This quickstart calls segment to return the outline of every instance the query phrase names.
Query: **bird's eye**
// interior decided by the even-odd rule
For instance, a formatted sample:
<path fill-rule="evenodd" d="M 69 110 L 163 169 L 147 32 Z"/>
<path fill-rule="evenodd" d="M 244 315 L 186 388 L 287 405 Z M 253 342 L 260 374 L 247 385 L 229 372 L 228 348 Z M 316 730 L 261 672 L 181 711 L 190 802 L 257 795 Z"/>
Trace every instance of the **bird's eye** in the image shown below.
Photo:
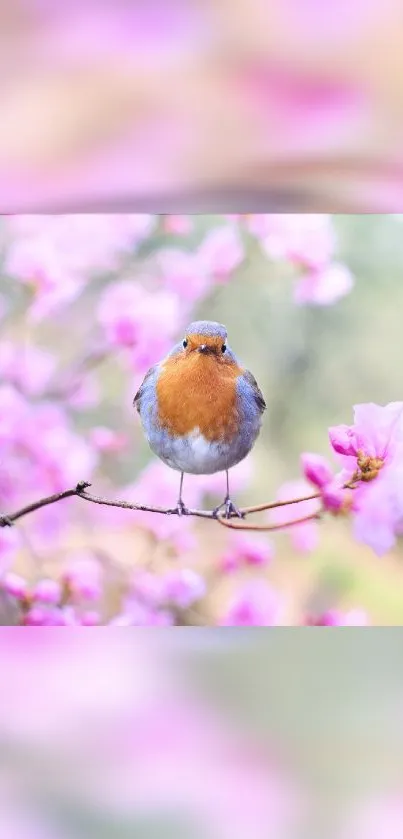
<path fill-rule="evenodd" d="M 186 349 L 188 345 L 188 343 L 187 339 L 184 339 L 182 343 L 183 343 L 183 348 Z"/>
<path fill-rule="evenodd" d="M 227 348 L 227 345 L 224 343 L 221 348 L 222 353 L 225 353 Z"/>

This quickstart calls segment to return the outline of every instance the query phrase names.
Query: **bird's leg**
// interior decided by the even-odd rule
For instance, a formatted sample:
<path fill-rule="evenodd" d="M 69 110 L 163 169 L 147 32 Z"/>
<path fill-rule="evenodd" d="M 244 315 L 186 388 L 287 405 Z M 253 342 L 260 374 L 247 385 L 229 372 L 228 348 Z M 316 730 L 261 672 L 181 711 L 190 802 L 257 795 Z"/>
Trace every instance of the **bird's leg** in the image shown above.
<path fill-rule="evenodd" d="M 226 469 L 226 495 L 223 503 L 214 509 L 213 514 L 216 517 L 220 511 L 225 509 L 225 516 L 228 520 L 232 516 L 236 516 L 240 518 L 244 518 L 244 515 L 231 500 L 229 490 L 229 473 Z"/>
<path fill-rule="evenodd" d="M 182 493 L 184 476 L 184 472 L 182 470 L 180 481 L 179 496 L 177 504 L 177 512 L 179 516 L 184 515 L 188 513 L 188 510 L 185 505 L 182 498 Z"/>

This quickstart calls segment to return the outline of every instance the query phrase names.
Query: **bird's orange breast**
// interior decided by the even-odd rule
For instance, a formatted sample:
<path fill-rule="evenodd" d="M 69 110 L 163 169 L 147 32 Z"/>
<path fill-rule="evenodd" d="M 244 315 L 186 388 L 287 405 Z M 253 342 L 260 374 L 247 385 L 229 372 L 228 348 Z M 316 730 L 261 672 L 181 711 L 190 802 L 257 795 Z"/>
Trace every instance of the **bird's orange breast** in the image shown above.
<path fill-rule="evenodd" d="M 156 385 L 160 426 L 177 436 L 185 436 L 197 428 L 208 441 L 229 441 L 238 432 L 239 420 L 237 405 L 236 380 L 242 371 L 235 363 L 222 362 L 213 356 L 202 356 L 196 352 L 187 357 L 173 357 L 167 360 L 164 365 Z"/>

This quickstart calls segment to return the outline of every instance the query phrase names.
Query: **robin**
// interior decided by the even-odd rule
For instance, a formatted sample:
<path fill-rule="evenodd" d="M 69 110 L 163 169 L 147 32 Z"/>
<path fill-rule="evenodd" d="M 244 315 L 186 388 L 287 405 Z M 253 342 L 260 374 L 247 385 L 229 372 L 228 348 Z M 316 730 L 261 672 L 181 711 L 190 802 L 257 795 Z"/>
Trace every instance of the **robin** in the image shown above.
<path fill-rule="evenodd" d="M 149 370 L 132 402 L 139 413 L 150 448 L 166 464 L 181 473 L 177 510 L 180 515 L 188 512 L 182 498 L 184 473 L 208 475 L 221 471 L 226 471 L 226 494 L 224 502 L 213 511 L 215 515 L 224 508 L 226 517 L 242 515 L 230 498 L 228 470 L 245 458 L 252 448 L 260 430 L 263 413 L 267 405 L 253 375 L 240 365 L 227 343 L 227 330 L 222 324 L 208 321 L 198 321 L 190 324 L 183 341 L 175 346 L 168 356 Z"/>

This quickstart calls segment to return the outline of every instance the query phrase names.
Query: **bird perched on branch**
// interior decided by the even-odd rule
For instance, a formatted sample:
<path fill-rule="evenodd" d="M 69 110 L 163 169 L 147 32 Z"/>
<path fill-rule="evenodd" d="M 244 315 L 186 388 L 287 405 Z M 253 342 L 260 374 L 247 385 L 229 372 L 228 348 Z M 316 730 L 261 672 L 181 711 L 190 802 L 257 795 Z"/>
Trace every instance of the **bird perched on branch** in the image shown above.
<path fill-rule="evenodd" d="M 240 365 L 227 343 L 227 330 L 222 324 L 208 321 L 198 321 L 190 324 L 183 341 L 174 347 L 167 357 L 150 369 L 136 395 L 133 403 L 139 414 L 150 448 L 164 463 L 181 473 L 177 510 L 184 515 L 187 511 L 182 495 L 184 473 L 197 474 L 211 474 L 221 471 L 226 471 L 226 494 L 224 502 L 216 508 L 215 514 L 224 509 L 226 517 L 241 514 L 230 498 L 228 470 L 244 459 L 251 450 L 260 430 L 265 401 L 253 375 Z"/>

